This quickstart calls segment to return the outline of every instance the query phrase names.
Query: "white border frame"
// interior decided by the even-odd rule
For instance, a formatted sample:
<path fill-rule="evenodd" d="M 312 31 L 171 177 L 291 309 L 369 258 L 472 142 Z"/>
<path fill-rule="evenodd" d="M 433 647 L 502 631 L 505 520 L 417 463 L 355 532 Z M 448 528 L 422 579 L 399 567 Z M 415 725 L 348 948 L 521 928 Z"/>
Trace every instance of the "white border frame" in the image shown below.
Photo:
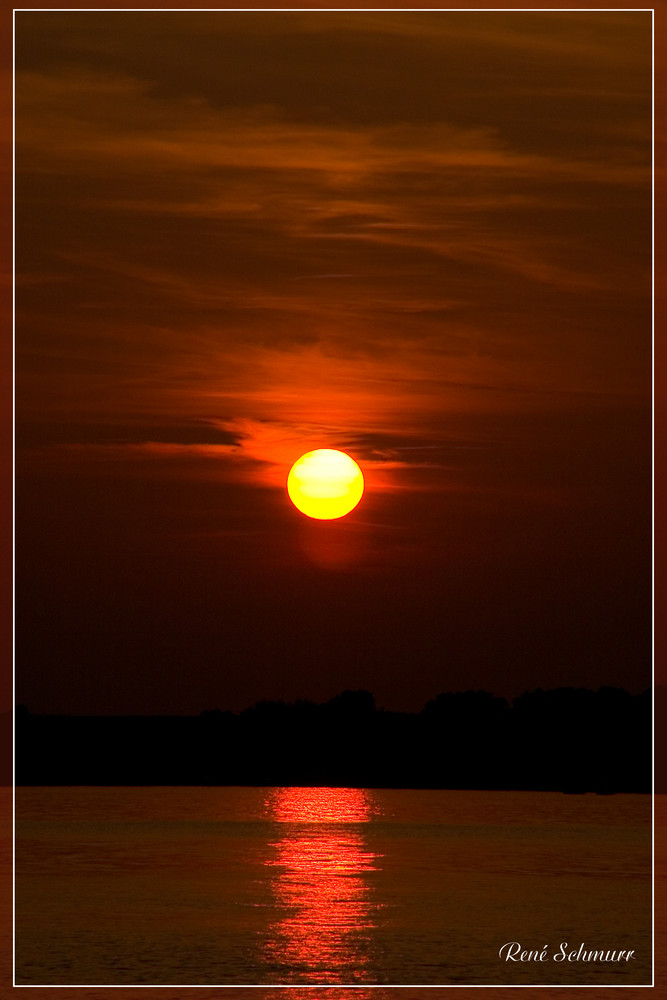
<path fill-rule="evenodd" d="M 278 13 L 287 12 L 304 13 L 353 12 L 385 13 L 404 12 L 451 13 L 517 12 L 609 13 L 638 12 L 651 13 L 652 105 L 652 180 L 651 185 L 652 229 L 651 239 L 652 277 L 651 283 L 652 343 L 652 621 L 651 633 L 653 653 L 655 646 L 655 308 L 655 7 L 577 8 L 425 8 L 421 7 L 363 8 L 278 8 L 274 7 L 246 8 L 119 8 L 50 8 L 13 8 L 12 27 L 12 77 L 13 81 L 12 104 L 13 113 L 12 128 L 12 308 L 13 322 L 12 411 L 14 415 L 12 443 L 13 453 L 13 481 L 15 485 L 16 438 L 15 431 L 16 397 L 16 282 L 16 197 L 16 95 L 15 90 L 16 68 L 16 13 L 55 12 L 145 12 Z M 13 585 L 12 616 L 12 650 L 13 654 L 12 689 L 13 702 L 12 821 L 13 844 L 12 859 L 12 987 L 20 989 L 269 989 L 364 989 L 522 989 L 646 989 L 655 987 L 655 758 L 655 657 L 652 663 L 652 787 L 651 791 L 652 849 L 651 893 L 652 925 L 651 984 L 538 984 L 495 983 L 491 984 L 450 983 L 446 984 L 274 984 L 132 984 L 18 984 L 16 980 L 16 761 L 15 734 L 16 674 L 15 586 Z M 16 552 L 15 547 L 16 506 L 13 488 L 12 519 L 13 535 L 12 578 L 15 585 Z"/>

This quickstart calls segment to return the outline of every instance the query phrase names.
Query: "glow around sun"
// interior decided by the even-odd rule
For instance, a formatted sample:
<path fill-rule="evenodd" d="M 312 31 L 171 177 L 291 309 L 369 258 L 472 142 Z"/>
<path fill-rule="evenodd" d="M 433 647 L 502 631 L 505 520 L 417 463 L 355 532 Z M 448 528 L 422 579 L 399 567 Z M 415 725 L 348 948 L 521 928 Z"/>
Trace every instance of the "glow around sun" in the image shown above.
<path fill-rule="evenodd" d="M 294 506 L 301 512 L 309 517 L 322 520 L 336 519 L 345 516 L 357 506 L 364 492 L 364 479 L 361 469 L 353 459 L 343 452 L 331 449 L 319 449 L 302 455 L 293 465 L 287 478 L 287 492 Z"/>

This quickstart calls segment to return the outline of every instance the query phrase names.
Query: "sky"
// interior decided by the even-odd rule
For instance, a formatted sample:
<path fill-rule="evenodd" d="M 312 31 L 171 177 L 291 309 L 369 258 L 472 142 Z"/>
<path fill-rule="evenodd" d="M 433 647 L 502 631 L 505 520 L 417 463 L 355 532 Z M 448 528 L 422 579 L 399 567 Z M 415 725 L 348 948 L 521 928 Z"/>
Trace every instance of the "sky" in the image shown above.
<path fill-rule="evenodd" d="M 16 27 L 16 697 L 34 713 L 191 714 L 216 707 L 238 711 L 262 699 L 328 699 L 346 688 L 371 690 L 383 709 L 416 711 L 440 692 L 483 688 L 508 698 L 537 687 L 618 685 L 638 693 L 651 678 L 651 11 L 105 11 L 17 11 Z M 339 521 L 317 522 L 294 510 L 284 488 L 293 461 L 320 446 L 346 450 L 363 469 L 367 491 L 357 509 Z"/>

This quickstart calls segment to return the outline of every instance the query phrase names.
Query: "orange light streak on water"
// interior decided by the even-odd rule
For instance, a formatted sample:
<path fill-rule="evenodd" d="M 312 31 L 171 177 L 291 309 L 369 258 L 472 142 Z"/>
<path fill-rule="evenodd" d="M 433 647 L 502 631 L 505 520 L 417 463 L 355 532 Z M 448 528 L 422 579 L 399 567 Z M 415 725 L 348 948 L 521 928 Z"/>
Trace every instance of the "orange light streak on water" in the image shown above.
<path fill-rule="evenodd" d="M 272 888 L 279 916 L 269 929 L 265 947 L 265 961 L 280 983 L 304 982 L 322 984 L 351 983 L 370 979 L 372 931 L 376 926 L 378 906 L 373 902 L 372 873 L 378 870 L 380 857 L 367 848 L 360 825 L 370 820 L 374 809 L 368 792 L 360 789 L 286 788 L 274 790 L 267 802 L 269 815 L 282 826 L 280 838 L 273 845 L 276 854 L 265 863 L 274 869 Z"/>

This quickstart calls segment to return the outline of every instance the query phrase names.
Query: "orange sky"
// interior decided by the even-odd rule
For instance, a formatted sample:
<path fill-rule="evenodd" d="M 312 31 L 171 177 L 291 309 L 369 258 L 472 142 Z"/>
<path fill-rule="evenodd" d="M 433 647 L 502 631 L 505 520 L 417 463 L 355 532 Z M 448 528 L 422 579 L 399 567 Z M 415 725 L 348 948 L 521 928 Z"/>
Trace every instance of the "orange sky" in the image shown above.
<path fill-rule="evenodd" d="M 552 683 L 646 685 L 650 672 L 647 643 L 650 473 L 651 279 L 651 12 L 172 12 L 19 11 L 16 16 L 17 482 L 23 555 L 18 582 L 27 645 L 16 676 L 21 698 L 37 710 L 162 711 L 244 706 L 259 697 L 331 696 L 344 686 L 370 687 L 388 704 L 418 704 L 442 690 L 471 684 L 503 692 Z M 313 447 L 343 447 L 363 465 L 368 496 L 347 522 L 316 536 L 288 508 L 283 486 L 291 461 Z M 332 623 L 357 646 L 342 669 L 344 640 L 327 645 Z M 420 663 L 410 690 L 402 678 L 407 655 Z M 258 619 L 266 624 L 266 644 L 248 636 Z M 183 696 L 185 652 L 196 664 Z M 218 601 L 232 609 L 230 622 L 215 617 Z M 43 617 L 38 639 L 28 633 L 36 614 Z"/>

